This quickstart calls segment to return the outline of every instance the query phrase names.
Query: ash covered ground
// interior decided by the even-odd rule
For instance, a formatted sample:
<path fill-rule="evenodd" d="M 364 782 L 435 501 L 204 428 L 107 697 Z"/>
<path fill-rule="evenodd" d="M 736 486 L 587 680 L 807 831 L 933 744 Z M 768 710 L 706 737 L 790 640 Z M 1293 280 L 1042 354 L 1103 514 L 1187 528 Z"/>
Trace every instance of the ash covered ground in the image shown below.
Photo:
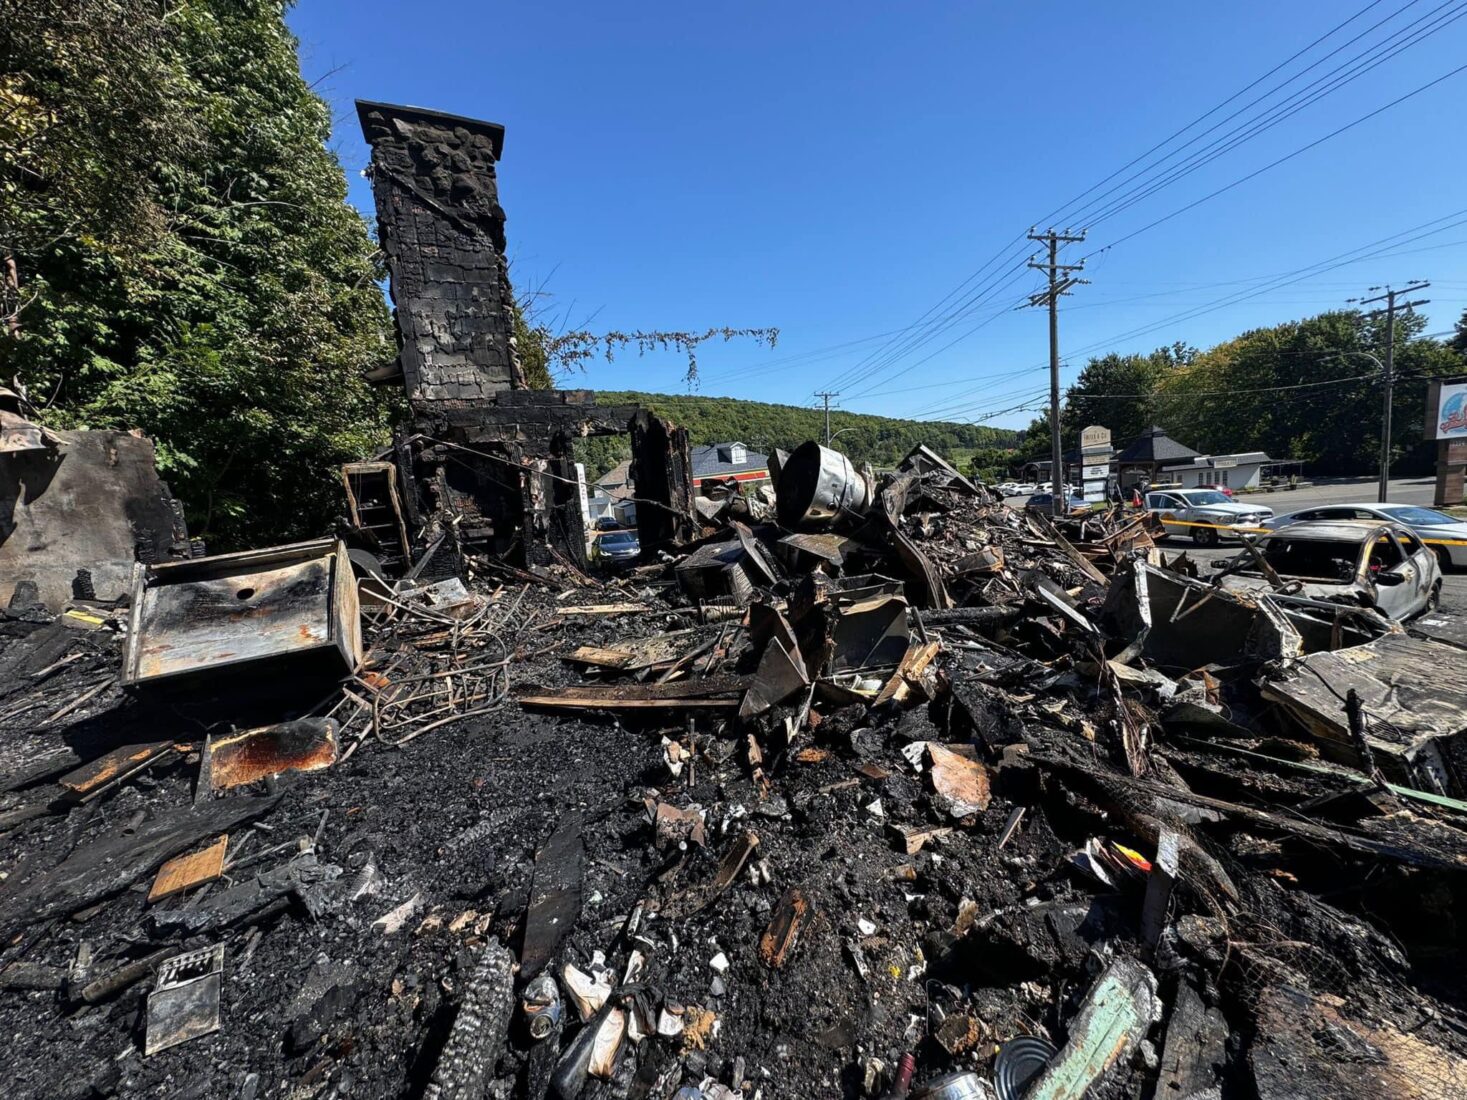
<path fill-rule="evenodd" d="M 826 649 L 848 615 L 890 606 L 888 593 L 841 604 L 842 577 L 782 576 L 768 611 L 716 615 L 687 603 L 657 568 L 604 587 L 470 583 L 468 620 L 378 613 L 354 696 L 458 669 L 499 662 L 506 676 L 469 689 L 464 716 L 404 743 L 338 698 L 339 759 L 200 797 L 203 738 L 250 725 L 250 701 L 148 701 L 115 687 L 121 640 L 108 626 L 79 630 L 41 614 L 12 613 L 3 625 L 4 715 L 0 1024 L 10 1039 L 8 1096 L 880 1097 L 900 1094 L 903 1055 L 916 1063 L 915 1087 L 951 1071 L 1014 1097 L 1001 1052 L 1017 1037 L 1049 1042 L 1042 1096 L 1466 1096 L 1467 1048 L 1458 914 L 1467 849 L 1453 806 L 1401 799 L 1286 737 L 1257 694 L 1258 661 L 1212 666 L 1208 676 L 1123 681 L 1095 664 L 1096 645 L 1120 651 L 1126 639 L 1097 637 L 1106 591 L 1045 532 L 996 504 L 928 489 L 938 509 L 902 521 L 957 594 L 948 613 L 901 608 L 900 652 L 929 656 L 922 668 L 832 675 Z M 150 1003 L 168 958 L 222 943 L 218 1028 L 148 1055 Z M 228 833 L 223 877 L 149 903 L 158 866 Z M 737 718 L 751 687 L 777 681 L 772 639 L 786 635 L 809 660 L 796 688 Z M 76 791 L 75 769 L 162 738 L 172 743 L 145 767 Z M 1234 720 L 1228 757 L 1199 739 L 1175 709 L 1178 698 Z M 561 1020 L 537 1039 L 521 1001 L 537 974 L 555 978 Z M 1145 926 L 1164 834 L 1178 852 L 1157 930 Z M 1062 1077 L 1105 1033 L 1113 1048 L 1088 1077 Z M 653 638 L 671 647 L 640 669 L 609 666 Z M 1129 1012 L 1133 1021 L 1098 1018 L 1099 989 Z"/>

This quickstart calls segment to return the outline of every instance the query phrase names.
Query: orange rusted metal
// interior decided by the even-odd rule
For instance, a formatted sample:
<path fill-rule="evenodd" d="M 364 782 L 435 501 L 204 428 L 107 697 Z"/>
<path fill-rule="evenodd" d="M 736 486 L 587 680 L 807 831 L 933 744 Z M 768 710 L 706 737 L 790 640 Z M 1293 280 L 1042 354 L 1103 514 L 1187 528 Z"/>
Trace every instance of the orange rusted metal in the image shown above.
<path fill-rule="evenodd" d="M 225 790 L 286 772 L 321 770 L 334 764 L 338 755 L 337 723 L 330 719 L 303 719 L 244 731 L 214 740 L 209 747 L 208 778 L 212 790 Z"/>

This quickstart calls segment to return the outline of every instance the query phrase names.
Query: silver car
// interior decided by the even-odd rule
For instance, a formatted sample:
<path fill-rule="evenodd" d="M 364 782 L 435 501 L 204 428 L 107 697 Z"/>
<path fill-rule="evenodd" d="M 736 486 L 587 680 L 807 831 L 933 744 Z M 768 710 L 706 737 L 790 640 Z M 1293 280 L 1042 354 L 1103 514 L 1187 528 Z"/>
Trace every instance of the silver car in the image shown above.
<path fill-rule="evenodd" d="M 1402 524 L 1411 529 L 1435 553 L 1444 572 L 1454 567 L 1467 569 L 1467 522 L 1434 509 L 1413 505 L 1369 502 L 1338 504 L 1309 508 L 1278 517 L 1262 524 L 1267 527 L 1282 527 L 1293 523 L 1348 520 L 1384 521 Z"/>
<path fill-rule="evenodd" d="M 1274 515 L 1267 506 L 1236 503 L 1221 491 L 1206 489 L 1178 489 L 1174 490 L 1153 490 L 1146 495 L 1146 507 L 1163 523 L 1166 536 L 1186 535 L 1200 546 L 1216 545 L 1220 538 L 1235 538 L 1241 528 L 1243 532 L 1255 531 Z"/>
<path fill-rule="evenodd" d="M 1443 582 L 1436 555 L 1409 529 L 1393 522 L 1349 521 L 1294 523 L 1258 539 L 1254 547 L 1268 567 L 1266 571 L 1248 549 L 1224 567 L 1220 583 L 1230 589 L 1273 591 L 1327 601 L 1344 601 L 1373 607 L 1392 619 L 1406 620 L 1438 606 Z"/>

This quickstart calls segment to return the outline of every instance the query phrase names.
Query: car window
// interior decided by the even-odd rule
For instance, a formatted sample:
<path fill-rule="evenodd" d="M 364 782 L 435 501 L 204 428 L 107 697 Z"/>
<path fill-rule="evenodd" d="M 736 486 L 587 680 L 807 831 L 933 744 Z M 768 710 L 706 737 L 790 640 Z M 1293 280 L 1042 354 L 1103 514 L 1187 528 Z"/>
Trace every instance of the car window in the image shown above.
<path fill-rule="evenodd" d="M 1182 503 L 1176 498 L 1168 494 L 1151 494 L 1148 499 L 1148 507 L 1153 508 L 1178 508 L 1183 507 Z"/>
<path fill-rule="evenodd" d="M 1362 518 L 1372 518 L 1352 507 L 1333 507 L 1315 510 L 1312 516 L 1314 520 L 1328 521 L 1352 520 Z"/>
<path fill-rule="evenodd" d="M 1415 536 L 1406 532 L 1400 532 L 1397 537 L 1406 556 L 1413 555 L 1422 548 L 1422 542 Z"/>
<path fill-rule="evenodd" d="M 1226 494 L 1215 490 L 1199 490 L 1187 494 L 1186 499 L 1191 505 L 1204 506 L 1231 503 Z"/>
<path fill-rule="evenodd" d="M 1379 509 L 1382 513 L 1399 522 L 1413 526 L 1435 526 L 1460 522 L 1452 517 L 1441 512 L 1430 509 L 1408 506 L 1390 506 Z"/>
<path fill-rule="evenodd" d="M 1355 575 L 1356 565 L 1360 552 L 1360 544 L 1355 541 L 1272 537 L 1264 540 L 1259 545 L 1264 558 L 1275 571 L 1284 576 L 1327 581 L 1348 581 Z"/>
<path fill-rule="evenodd" d="M 1387 535 L 1376 538 L 1369 557 L 1369 567 L 1372 572 L 1383 570 L 1390 570 L 1399 566 L 1404 560 L 1400 546 L 1391 536 Z"/>

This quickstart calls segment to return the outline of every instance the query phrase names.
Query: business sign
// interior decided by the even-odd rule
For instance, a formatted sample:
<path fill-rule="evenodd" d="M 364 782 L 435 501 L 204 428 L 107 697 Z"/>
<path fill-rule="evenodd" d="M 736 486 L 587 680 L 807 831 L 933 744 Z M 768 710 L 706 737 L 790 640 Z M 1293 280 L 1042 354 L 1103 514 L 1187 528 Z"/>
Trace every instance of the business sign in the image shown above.
<path fill-rule="evenodd" d="M 589 528 L 592 522 L 590 514 L 585 465 L 578 461 L 575 466 L 578 496 L 581 513 L 585 526 Z"/>
<path fill-rule="evenodd" d="M 1106 494 L 1107 483 L 1103 481 L 1097 482 L 1085 482 L 1083 489 L 1083 499 L 1088 503 L 1096 503 L 1103 502 L 1107 499 Z"/>
<path fill-rule="evenodd" d="M 1431 402 L 1429 393 L 1428 409 L 1435 409 L 1435 415 L 1426 426 L 1428 438 L 1449 439 L 1467 437 L 1467 380 L 1445 380 L 1433 384 L 1432 388 L 1435 392 L 1435 401 Z"/>
<path fill-rule="evenodd" d="M 1081 451 L 1100 450 L 1109 450 L 1111 442 L 1111 431 L 1103 426 L 1094 425 L 1083 428 L 1080 437 Z"/>
<path fill-rule="evenodd" d="M 1084 465 L 1082 473 L 1082 478 L 1086 481 L 1099 480 L 1103 481 L 1107 479 L 1109 475 L 1110 468 L 1109 464 L 1098 464 L 1096 465 Z"/>

